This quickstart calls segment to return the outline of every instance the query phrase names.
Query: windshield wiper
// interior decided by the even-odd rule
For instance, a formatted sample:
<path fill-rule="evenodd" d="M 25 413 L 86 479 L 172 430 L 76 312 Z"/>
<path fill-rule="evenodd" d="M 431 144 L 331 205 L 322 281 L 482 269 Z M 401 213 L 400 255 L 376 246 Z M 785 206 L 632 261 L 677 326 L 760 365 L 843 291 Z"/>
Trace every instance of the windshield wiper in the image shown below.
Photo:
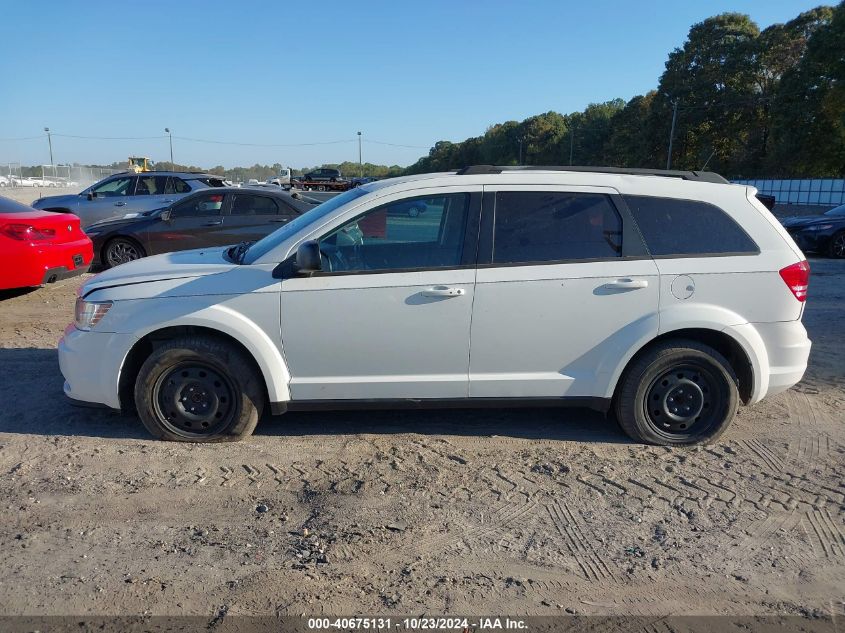
<path fill-rule="evenodd" d="M 252 241 L 244 241 L 230 248 L 227 253 L 232 261 L 238 264 L 242 264 L 244 256 L 248 250 L 255 242 L 254 240 Z"/>

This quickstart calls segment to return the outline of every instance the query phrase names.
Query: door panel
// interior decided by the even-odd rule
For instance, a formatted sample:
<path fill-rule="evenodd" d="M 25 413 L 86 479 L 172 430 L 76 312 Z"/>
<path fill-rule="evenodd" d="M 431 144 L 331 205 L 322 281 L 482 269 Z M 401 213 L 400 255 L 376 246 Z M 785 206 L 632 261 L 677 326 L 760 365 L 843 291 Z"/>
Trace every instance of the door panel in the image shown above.
<path fill-rule="evenodd" d="M 517 261 L 506 264 L 493 262 L 479 267 L 475 291 L 471 339 L 470 397 L 604 397 L 607 382 L 621 355 L 645 337 L 657 334 L 659 285 L 657 269 L 652 259 L 624 259 L 621 255 L 598 261 L 565 260 L 522 265 Z M 617 249 L 618 232 L 592 226 L 588 222 L 583 226 L 565 226 L 564 231 L 574 231 L 578 235 L 571 245 L 562 245 L 562 254 L 583 257 L 590 245 L 602 254 L 602 239 Z M 503 253 L 519 253 L 513 259 L 548 258 L 553 245 L 541 238 L 535 247 L 530 235 L 513 236 L 515 247 L 501 249 Z M 613 196 L 614 190 L 530 186 L 526 187 L 486 187 L 485 191 L 536 191 Z M 549 217 L 566 219 L 569 209 L 564 205 L 552 210 Z M 542 227 L 542 235 L 554 234 L 555 228 L 538 220 L 527 224 Z M 501 242 L 506 233 L 497 236 Z"/>
<path fill-rule="evenodd" d="M 291 368 L 291 395 L 293 400 L 353 399 L 466 398 L 470 321 L 473 298 L 474 269 L 369 275 L 349 275 L 287 279 L 282 282 L 282 327 L 284 351 Z M 463 290 L 463 294 L 450 297 L 426 296 L 425 291 L 439 287 Z"/>
<path fill-rule="evenodd" d="M 171 219 L 158 221 L 149 228 L 146 235 L 146 243 L 149 254 L 157 254 L 175 251 L 224 245 L 229 243 L 220 237 L 225 229 L 223 213 L 224 195 L 213 191 L 191 197 L 171 207 Z"/>
<path fill-rule="evenodd" d="M 225 227 L 221 234 L 221 239 L 225 239 L 226 243 L 233 244 L 243 241 L 257 241 L 285 224 L 298 215 L 291 209 L 273 197 L 249 193 L 235 193 L 225 218 Z"/>
<path fill-rule="evenodd" d="M 428 213 L 414 217 L 389 215 L 390 206 L 402 197 L 393 195 L 331 225 L 317 239 L 323 250 L 325 269 L 333 272 L 283 279 L 281 299 L 283 349 L 291 371 L 291 395 L 294 400 L 395 399 L 467 398 L 468 394 L 469 345 L 475 276 L 474 262 L 476 250 L 481 187 L 475 186 L 474 191 L 415 190 L 415 197 L 428 196 Z"/>

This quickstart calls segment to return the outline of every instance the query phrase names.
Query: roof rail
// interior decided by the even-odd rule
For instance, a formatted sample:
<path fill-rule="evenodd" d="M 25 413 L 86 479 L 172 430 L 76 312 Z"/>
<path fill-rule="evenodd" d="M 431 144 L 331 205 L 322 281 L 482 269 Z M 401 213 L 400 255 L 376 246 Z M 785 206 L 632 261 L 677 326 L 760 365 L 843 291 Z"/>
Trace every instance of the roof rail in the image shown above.
<path fill-rule="evenodd" d="M 673 177 L 691 181 L 716 183 L 721 184 L 729 184 L 727 180 L 717 173 L 701 171 L 690 171 L 632 168 L 627 168 L 592 166 L 509 166 L 476 165 L 466 167 L 457 171 L 457 175 L 474 175 L 497 174 L 512 171 L 553 171 L 586 172 L 627 175 Z"/>

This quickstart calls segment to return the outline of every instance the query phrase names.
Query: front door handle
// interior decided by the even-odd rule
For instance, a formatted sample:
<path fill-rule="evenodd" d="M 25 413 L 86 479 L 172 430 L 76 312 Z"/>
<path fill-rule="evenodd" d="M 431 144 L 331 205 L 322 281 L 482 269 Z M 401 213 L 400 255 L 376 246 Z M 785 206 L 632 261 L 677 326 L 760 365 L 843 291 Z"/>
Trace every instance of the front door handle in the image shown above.
<path fill-rule="evenodd" d="M 279 219 L 274 219 L 270 220 L 270 222 L 275 223 L 285 223 L 289 221 L 289 219 L 287 218 L 281 218 Z"/>
<path fill-rule="evenodd" d="M 114 203 L 114 206 L 119 206 L 117 207 L 125 206 L 126 204 L 126 202 L 123 202 L 122 201 Z"/>
<path fill-rule="evenodd" d="M 422 291 L 421 295 L 428 297 L 451 297 L 462 296 L 466 294 L 465 288 L 461 288 L 442 286 L 436 286 Z"/>
<path fill-rule="evenodd" d="M 161 201 L 165 203 L 172 203 L 173 201 L 173 199 L 165 199 Z"/>
<path fill-rule="evenodd" d="M 643 279 L 621 278 L 613 282 L 605 284 L 605 287 L 616 289 L 637 289 L 646 288 L 648 285 L 648 281 Z"/>
<path fill-rule="evenodd" d="M 221 220 L 217 220 L 219 221 L 211 221 L 204 224 L 204 226 L 214 226 L 223 224 L 223 221 Z"/>

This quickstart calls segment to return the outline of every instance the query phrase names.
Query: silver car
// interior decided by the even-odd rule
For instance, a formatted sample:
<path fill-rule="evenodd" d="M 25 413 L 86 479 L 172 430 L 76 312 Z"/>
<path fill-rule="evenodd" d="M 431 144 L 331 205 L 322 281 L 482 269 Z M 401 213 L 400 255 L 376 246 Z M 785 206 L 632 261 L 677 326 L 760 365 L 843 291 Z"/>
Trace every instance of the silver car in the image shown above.
<path fill-rule="evenodd" d="M 80 217 L 83 228 L 89 225 L 109 218 L 122 217 L 131 213 L 139 213 L 166 207 L 176 200 L 198 189 L 224 186 L 223 178 L 209 174 L 192 172 L 149 171 L 140 173 L 124 172 L 110 176 L 90 186 L 78 194 L 42 197 L 34 201 L 32 206 L 37 209 L 61 212 L 70 212 Z"/>

